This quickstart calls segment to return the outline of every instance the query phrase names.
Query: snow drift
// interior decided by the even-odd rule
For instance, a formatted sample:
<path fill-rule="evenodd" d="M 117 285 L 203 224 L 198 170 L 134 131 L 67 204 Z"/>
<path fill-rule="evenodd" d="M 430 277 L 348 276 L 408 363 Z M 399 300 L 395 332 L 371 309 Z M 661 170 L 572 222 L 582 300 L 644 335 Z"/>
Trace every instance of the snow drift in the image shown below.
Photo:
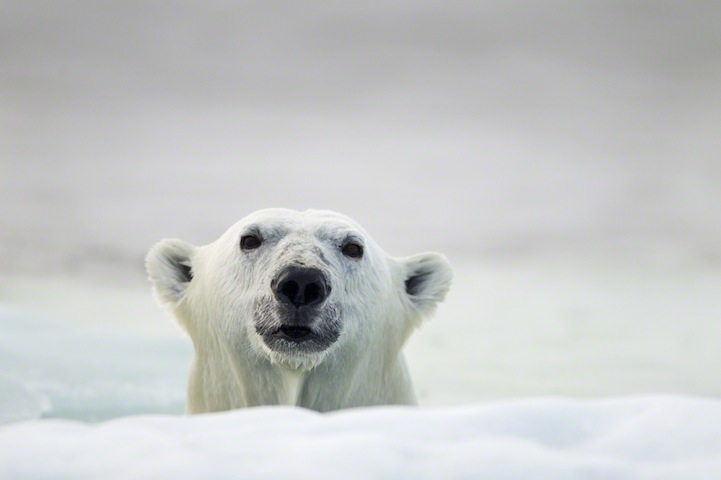
<path fill-rule="evenodd" d="M 401 479 L 478 478 L 501 479 L 716 479 L 721 471 L 721 402 L 697 397 L 665 396 L 645 396 L 595 400 L 575 400 L 552 398 L 510 401 L 467 407 L 423 410 L 405 407 L 370 408 L 322 414 L 291 407 L 266 407 L 190 417 L 164 416 L 139 416 L 116 419 L 95 425 L 66 420 L 39 420 L 9 425 L 0 429 L 0 478 L 276 478 L 351 479 L 384 478 Z"/>

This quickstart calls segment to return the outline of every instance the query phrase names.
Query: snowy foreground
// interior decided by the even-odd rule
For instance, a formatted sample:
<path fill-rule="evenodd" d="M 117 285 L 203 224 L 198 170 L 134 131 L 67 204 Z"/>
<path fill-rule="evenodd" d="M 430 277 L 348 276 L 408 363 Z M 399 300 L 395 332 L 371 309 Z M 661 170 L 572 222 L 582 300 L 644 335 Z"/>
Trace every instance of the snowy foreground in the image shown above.
<path fill-rule="evenodd" d="M 425 479 L 474 478 L 501 479 L 718 479 L 721 474 L 721 401 L 679 396 L 643 396 L 600 400 L 574 400 L 551 398 L 518 400 L 472 406 L 437 409 L 394 407 L 361 409 L 322 414 L 290 407 L 267 407 L 192 417 L 166 416 L 134 416 L 93 424 L 64 420 L 42 420 L 13 424 L 0 428 L 0 478 L 206 478 Z"/>

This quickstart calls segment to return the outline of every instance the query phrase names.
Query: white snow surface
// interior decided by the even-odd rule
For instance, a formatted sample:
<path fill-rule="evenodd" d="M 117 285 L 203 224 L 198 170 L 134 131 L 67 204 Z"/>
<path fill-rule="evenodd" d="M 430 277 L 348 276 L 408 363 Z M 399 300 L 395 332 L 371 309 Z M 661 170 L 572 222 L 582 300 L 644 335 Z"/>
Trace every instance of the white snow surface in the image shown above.
<path fill-rule="evenodd" d="M 293 407 L 265 407 L 191 417 L 163 416 L 140 416 L 123 418 L 94 425 L 66 420 L 31 421 L 7 426 L 0 430 L 0 478 L 51 478 L 128 478 L 361 479 L 434 479 L 477 478 L 500 479 L 684 479 L 717 479 L 721 468 L 721 401 L 679 396 L 646 396 L 621 399 L 583 400 L 540 398 L 472 406 L 423 410 L 406 407 L 368 408 L 321 414 Z"/>

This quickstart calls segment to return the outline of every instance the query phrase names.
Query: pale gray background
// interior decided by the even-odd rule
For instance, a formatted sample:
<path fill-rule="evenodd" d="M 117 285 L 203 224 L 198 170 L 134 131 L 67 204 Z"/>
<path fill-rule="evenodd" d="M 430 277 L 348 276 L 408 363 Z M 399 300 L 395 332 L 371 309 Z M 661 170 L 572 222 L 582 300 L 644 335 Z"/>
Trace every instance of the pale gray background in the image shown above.
<path fill-rule="evenodd" d="M 231 223 L 255 209 L 271 206 L 330 208 L 356 217 L 393 255 L 431 248 L 464 256 L 513 255 L 535 251 L 614 247 L 644 253 L 652 245 L 663 254 L 719 264 L 721 253 L 721 6 L 716 2 L 187 2 L 1 1 L 0 8 L 0 267 L 5 271 L 84 271 L 98 264 L 129 265 L 140 273 L 143 254 L 159 237 L 176 236 L 201 244 L 214 240 Z"/>

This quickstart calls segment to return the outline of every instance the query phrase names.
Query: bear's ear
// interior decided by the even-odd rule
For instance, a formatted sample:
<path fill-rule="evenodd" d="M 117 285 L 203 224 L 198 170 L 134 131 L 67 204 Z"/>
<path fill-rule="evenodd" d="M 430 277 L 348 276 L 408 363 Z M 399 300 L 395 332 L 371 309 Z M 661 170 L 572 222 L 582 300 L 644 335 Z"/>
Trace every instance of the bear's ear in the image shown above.
<path fill-rule="evenodd" d="M 174 308 L 182 298 L 193 277 L 192 262 L 196 247 L 178 239 L 165 239 L 153 246 L 146 257 L 146 269 L 153 284 L 153 291 L 160 302 L 168 304 Z"/>
<path fill-rule="evenodd" d="M 438 302 L 443 300 L 450 287 L 453 275 L 451 266 L 446 257 L 438 253 L 430 252 L 415 255 L 402 260 L 405 267 L 405 290 L 412 303 L 423 313 L 430 313 Z"/>

